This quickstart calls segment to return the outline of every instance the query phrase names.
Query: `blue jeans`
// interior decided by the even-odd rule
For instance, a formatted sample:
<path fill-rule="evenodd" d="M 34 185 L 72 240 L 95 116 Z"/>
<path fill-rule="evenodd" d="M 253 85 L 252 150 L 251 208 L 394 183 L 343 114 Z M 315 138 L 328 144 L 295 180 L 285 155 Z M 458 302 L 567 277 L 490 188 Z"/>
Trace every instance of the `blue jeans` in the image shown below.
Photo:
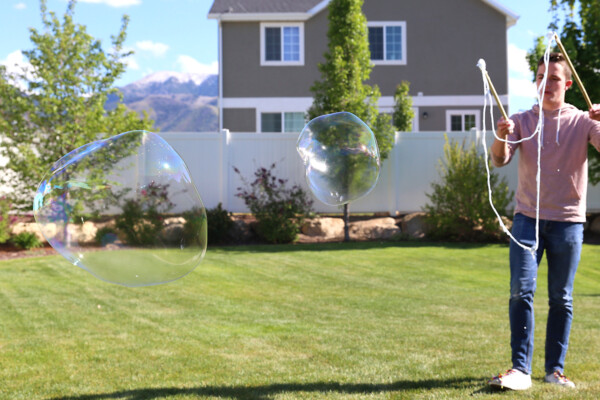
<path fill-rule="evenodd" d="M 573 284 L 580 257 L 583 238 L 583 223 L 576 223 L 539 220 L 539 246 L 535 260 L 529 251 L 523 249 L 511 240 L 510 247 L 510 269 L 511 273 L 509 311 L 513 368 L 531 375 L 534 335 L 534 316 L 533 299 L 535 293 L 538 267 L 545 250 L 548 263 L 548 284 L 549 310 L 546 333 L 545 358 L 545 373 L 563 372 L 573 314 L 572 301 Z M 516 213 L 513 222 L 512 233 L 517 240 L 527 246 L 533 246 L 535 242 L 535 219 Z"/>

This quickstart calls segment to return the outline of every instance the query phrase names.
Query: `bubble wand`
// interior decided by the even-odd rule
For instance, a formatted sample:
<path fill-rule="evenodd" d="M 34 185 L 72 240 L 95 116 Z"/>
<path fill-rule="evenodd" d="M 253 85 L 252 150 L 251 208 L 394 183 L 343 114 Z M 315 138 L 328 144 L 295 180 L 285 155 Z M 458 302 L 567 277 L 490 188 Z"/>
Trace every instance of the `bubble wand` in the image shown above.
<path fill-rule="evenodd" d="M 568 65 L 572 72 L 573 76 L 579 87 L 586 102 L 588 106 L 588 110 L 592 108 L 592 104 L 587 92 L 584 87 L 582 82 L 573 65 L 565 49 L 560 40 L 560 39 L 556 33 L 554 33 L 554 38 L 561 52 L 564 56 L 568 64 Z"/>
<path fill-rule="evenodd" d="M 509 119 L 507 114 L 505 111 L 503 106 L 497 93 L 490 77 L 486 69 L 486 63 L 484 59 L 479 59 L 477 65 L 481 70 L 485 77 L 488 83 L 489 89 L 496 101 L 498 107 L 505 121 Z"/>

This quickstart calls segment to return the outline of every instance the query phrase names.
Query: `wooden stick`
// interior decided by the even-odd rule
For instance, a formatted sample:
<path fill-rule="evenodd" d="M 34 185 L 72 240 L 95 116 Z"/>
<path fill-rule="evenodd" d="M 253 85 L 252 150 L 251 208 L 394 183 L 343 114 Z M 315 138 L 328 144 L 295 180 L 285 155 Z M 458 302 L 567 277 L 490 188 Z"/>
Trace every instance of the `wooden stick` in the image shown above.
<path fill-rule="evenodd" d="M 557 34 L 554 32 L 554 37 L 561 52 L 564 56 L 572 72 L 574 78 L 578 85 L 590 110 L 593 107 L 590 99 L 583 85 L 581 80 L 578 75 L 568 55 Z"/>
<path fill-rule="evenodd" d="M 495 99 L 497 103 L 498 108 L 499 108 L 504 120 L 508 121 L 509 118 L 507 114 L 504 109 L 499 97 L 495 89 L 487 70 L 484 70 L 484 73 L 489 85 L 490 90 Z"/>

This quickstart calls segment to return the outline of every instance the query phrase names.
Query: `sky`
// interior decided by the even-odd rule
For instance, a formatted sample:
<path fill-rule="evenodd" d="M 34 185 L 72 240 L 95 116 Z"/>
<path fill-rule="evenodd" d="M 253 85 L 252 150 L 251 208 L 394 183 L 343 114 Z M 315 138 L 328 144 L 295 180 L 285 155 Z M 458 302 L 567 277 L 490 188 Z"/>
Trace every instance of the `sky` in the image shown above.
<path fill-rule="evenodd" d="M 116 86 L 122 86 L 140 79 L 153 72 L 170 71 L 207 74 L 218 72 L 218 30 L 217 21 L 206 18 L 213 0 L 79 0 L 75 8 L 74 21 L 86 26 L 88 33 L 101 40 L 105 50 L 110 49 L 110 36 L 118 33 L 123 15 L 127 14 L 130 18 L 125 46 L 136 53 L 128 59 L 128 69 Z M 508 29 L 509 92 L 510 112 L 527 109 L 532 105 L 535 94 L 532 82 L 532 75 L 524 58 L 526 51 L 532 48 L 536 37 L 545 35 L 552 15 L 548 12 L 550 0 L 494 0 L 519 16 L 517 24 Z M 42 29 L 39 0 L 0 0 L 0 63 L 8 66 L 26 61 L 21 52 L 33 48 L 32 43 L 29 39 L 29 28 Z M 48 10 L 53 11 L 61 18 L 67 7 L 67 0 L 47 0 Z M 475 74 L 472 79 L 481 79 Z"/>

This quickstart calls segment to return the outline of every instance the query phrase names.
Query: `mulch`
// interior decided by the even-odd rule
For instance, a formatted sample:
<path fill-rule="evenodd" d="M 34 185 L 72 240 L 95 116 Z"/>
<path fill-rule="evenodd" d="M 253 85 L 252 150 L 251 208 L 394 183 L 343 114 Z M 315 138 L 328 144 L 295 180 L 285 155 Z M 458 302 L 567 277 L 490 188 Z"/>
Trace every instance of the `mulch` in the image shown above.
<path fill-rule="evenodd" d="M 3 243 L 5 244 L 0 244 L 0 261 L 20 258 L 33 257 L 37 257 L 58 254 L 58 252 L 48 244 L 41 248 L 34 249 L 28 250 L 18 248 L 13 245 L 8 243 Z"/>

